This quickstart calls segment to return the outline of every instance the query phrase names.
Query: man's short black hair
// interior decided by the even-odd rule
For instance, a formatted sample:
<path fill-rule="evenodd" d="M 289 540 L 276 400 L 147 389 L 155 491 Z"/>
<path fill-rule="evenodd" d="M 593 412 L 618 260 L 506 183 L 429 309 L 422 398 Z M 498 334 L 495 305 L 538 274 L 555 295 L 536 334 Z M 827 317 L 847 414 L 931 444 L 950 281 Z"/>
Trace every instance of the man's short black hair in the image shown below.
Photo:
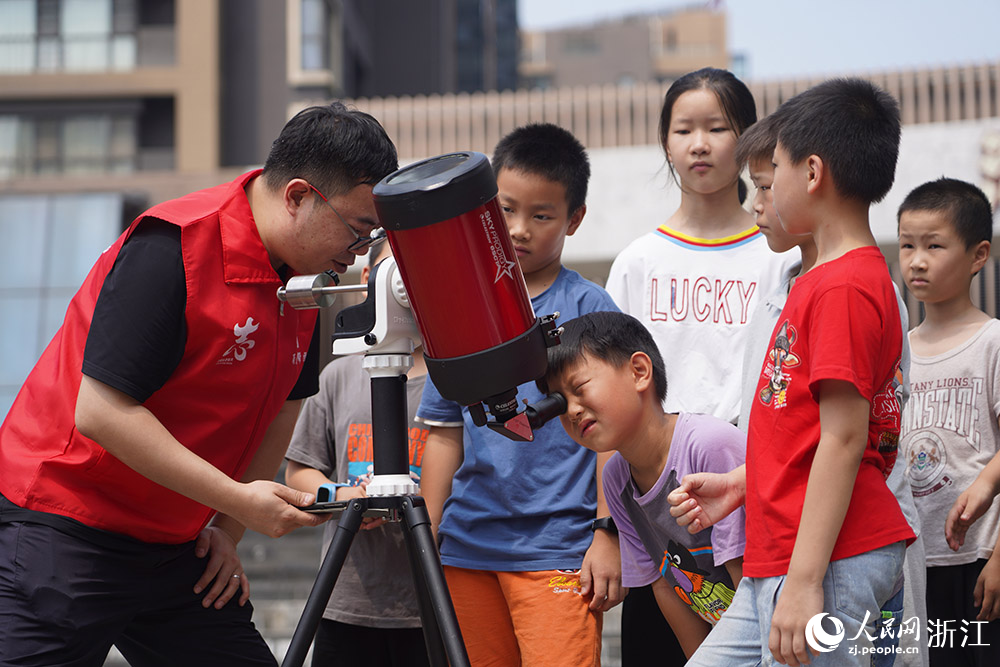
<path fill-rule="evenodd" d="M 778 118 L 773 114 L 763 118 L 752 125 L 739 136 L 738 143 L 734 154 L 737 164 L 743 166 L 755 162 L 765 161 L 770 166 L 778 134 Z"/>
<path fill-rule="evenodd" d="M 988 198 L 981 189 L 970 183 L 956 179 L 943 177 L 918 186 L 908 194 L 899 208 L 897 222 L 906 211 L 930 211 L 943 213 L 965 244 L 967 250 L 982 241 L 991 241 L 993 233 L 993 212 Z"/>
<path fill-rule="evenodd" d="M 396 149 L 378 121 L 370 115 L 355 109 L 350 109 L 340 102 L 334 102 L 328 105 L 305 108 L 289 120 L 273 143 L 262 173 L 268 188 L 279 191 L 293 178 L 303 178 L 328 197 L 344 194 L 360 184 L 376 185 L 382 178 L 398 169 Z"/>
<path fill-rule="evenodd" d="M 880 201 L 889 191 L 893 183 L 901 133 L 899 106 L 894 98 L 867 80 L 855 78 L 838 78 L 826 81 L 786 101 L 775 113 L 779 118 L 778 142 L 794 163 L 798 164 L 813 154 L 819 156 L 832 176 L 836 189 L 843 197 L 869 204 Z"/>
<path fill-rule="evenodd" d="M 652 361 L 654 385 L 658 399 L 662 404 L 667 392 L 667 381 L 664 363 L 658 348 L 650 333 L 638 319 L 620 312 L 600 311 L 586 314 L 564 323 L 560 344 L 548 349 L 548 368 L 545 376 L 537 381 L 538 388 L 544 393 L 549 393 L 548 379 L 557 377 L 569 366 L 577 362 L 586 354 L 617 367 L 627 364 L 635 352 L 645 353 Z"/>
<path fill-rule="evenodd" d="M 573 214 L 585 204 L 590 173 L 590 166 L 585 148 L 569 131 L 550 123 L 528 125 L 515 129 L 500 140 L 494 151 L 492 162 L 493 171 L 498 177 L 503 168 L 539 176 L 562 185 L 565 189 L 569 215 Z"/>

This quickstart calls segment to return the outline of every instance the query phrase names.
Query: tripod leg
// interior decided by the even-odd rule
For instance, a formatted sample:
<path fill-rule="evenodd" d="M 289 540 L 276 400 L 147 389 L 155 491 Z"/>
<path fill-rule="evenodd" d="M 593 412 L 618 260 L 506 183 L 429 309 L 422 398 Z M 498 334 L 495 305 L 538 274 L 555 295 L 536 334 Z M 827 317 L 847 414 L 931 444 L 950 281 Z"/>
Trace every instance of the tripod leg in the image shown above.
<path fill-rule="evenodd" d="M 434 610 L 421 564 L 418 555 L 418 548 L 404 514 L 403 527 L 404 542 L 409 560 L 411 573 L 414 581 L 425 643 L 429 664 L 434 667 L 447 667 L 448 663 L 440 629 Z"/>
<path fill-rule="evenodd" d="M 408 539 L 412 541 L 426 590 L 430 598 L 448 659 L 452 667 L 469 667 L 470 663 L 447 586 L 434 540 L 427 511 L 422 498 L 414 496 L 406 496 L 403 502 L 404 521 L 407 527 Z"/>
<path fill-rule="evenodd" d="M 304 661 L 332 592 L 343 566 L 354 538 L 358 532 L 367 504 L 365 499 L 356 499 L 350 502 L 340 518 L 339 523 L 304 608 L 302 616 L 295 630 L 284 659 L 281 667 L 301 667 Z"/>

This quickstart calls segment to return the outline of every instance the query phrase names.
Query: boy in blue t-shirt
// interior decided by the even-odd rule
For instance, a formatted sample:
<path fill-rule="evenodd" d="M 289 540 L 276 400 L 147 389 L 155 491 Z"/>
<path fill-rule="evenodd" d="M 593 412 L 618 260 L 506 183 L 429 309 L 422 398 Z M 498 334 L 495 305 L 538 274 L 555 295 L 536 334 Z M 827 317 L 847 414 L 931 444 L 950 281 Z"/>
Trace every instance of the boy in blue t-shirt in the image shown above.
<path fill-rule="evenodd" d="M 545 664 L 600 665 L 602 613 L 623 599 L 617 535 L 609 521 L 607 508 L 596 480 L 606 459 L 577 446 L 556 422 L 537 429 L 533 443 L 516 443 L 490 430 L 474 426 L 467 408 L 443 399 L 428 378 L 416 418 L 431 426 L 422 463 L 421 491 L 440 543 L 441 557 L 456 612 L 472 664 Z M 589 163 L 583 146 L 567 131 L 549 123 L 518 128 L 499 141 L 493 159 L 501 204 L 534 311 L 538 314 L 560 313 L 559 323 L 593 311 L 618 310 L 609 295 L 601 288 L 560 264 L 565 237 L 574 233 L 584 218 Z M 518 387 L 518 398 L 533 402 L 543 397 L 531 381 Z"/>

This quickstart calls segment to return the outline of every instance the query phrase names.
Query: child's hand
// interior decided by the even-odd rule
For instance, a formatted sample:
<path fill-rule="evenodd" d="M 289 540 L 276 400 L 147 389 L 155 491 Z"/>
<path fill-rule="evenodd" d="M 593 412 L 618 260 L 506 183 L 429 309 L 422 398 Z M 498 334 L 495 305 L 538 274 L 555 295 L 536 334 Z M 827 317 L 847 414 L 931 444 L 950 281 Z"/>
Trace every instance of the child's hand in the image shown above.
<path fill-rule="evenodd" d="M 621 560 L 617 536 L 613 537 L 602 530 L 596 530 L 592 543 L 585 554 L 580 572 L 581 595 L 585 598 L 592 595 L 589 607 L 592 611 L 608 611 L 624 599 L 625 591 L 621 585 Z"/>
<path fill-rule="evenodd" d="M 337 487 L 335 500 L 340 501 L 366 497 L 366 489 L 369 481 L 361 481 L 360 484 L 348 487 Z M 371 530 L 386 523 L 386 519 L 379 517 L 367 517 L 362 519 L 360 530 Z"/>
<path fill-rule="evenodd" d="M 797 585 L 786 579 L 776 605 L 772 620 L 769 638 L 769 649 L 777 662 L 795 667 L 810 664 L 812 657 L 819 654 L 806 643 L 806 626 L 809 620 L 822 611 L 824 597 L 821 585 Z"/>
<path fill-rule="evenodd" d="M 977 580 L 974 590 L 974 605 L 980 608 L 976 621 L 992 621 L 1000 617 L 1000 559 L 991 557 L 986 563 Z"/>
<path fill-rule="evenodd" d="M 668 495 L 668 501 L 671 505 L 670 514 L 676 518 L 678 525 L 688 527 L 688 531 L 693 534 L 718 522 L 742 505 L 745 501 L 746 489 L 745 468 L 742 466 L 726 474 L 708 473 L 696 473 L 687 475 L 683 478 L 680 486 Z"/>
<path fill-rule="evenodd" d="M 953 551 L 957 551 L 964 543 L 967 529 L 991 507 L 995 496 L 992 485 L 978 478 L 957 499 L 948 514 L 945 524 L 945 536 L 949 546 Z"/>

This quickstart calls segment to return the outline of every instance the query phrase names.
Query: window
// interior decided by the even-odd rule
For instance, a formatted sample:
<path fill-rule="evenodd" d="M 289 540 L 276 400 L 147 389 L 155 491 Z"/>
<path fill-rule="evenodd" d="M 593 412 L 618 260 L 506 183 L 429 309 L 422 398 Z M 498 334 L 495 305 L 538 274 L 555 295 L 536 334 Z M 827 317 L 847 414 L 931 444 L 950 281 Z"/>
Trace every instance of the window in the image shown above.
<path fill-rule="evenodd" d="M 105 172 L 126 173 L 136 170 L 138 149 L 137 132 L 137 121 L 134 114 L 126 112 L 48 114 L 0 114 L 0 180 L 38 175 L 73 174 L 88 174 Z"/>
<path fill-rule="evenodd" d="M 36 32 L 36 13 L 35 0 L 0 0 L 0 13 L 3 17 L 0 26 L 0 70 L 11 73 L 31 72 L 34 68 L 34 36 Z"/>
<path fill-rule="evenodd" d="M 678 42 L 676 29 L 672 27 L 666 27 L 664 31 L 664 47 L 665 51 L 670 52 L 676 51 L 678 47 Z"/>
<path fill-rule="evenodd" d="M 105 160 L 109 145 L 110 118 L 92 114 L 67 117 L 62 124 L 62 142 L 64 158 L 63 171 L 68 174 L 85 174 L 98 165 L 105 167 Z"/>
<path fill-rule="evenodd" d="M 544 65 L 546 62 L 546 37 L 545 33 L 525 33 L 521 35 L 520 62 L 523 64 L 533 64 Z"/>
<path fill-rule="evenodd" d="M 38 71 L 100 71 L 133 69 L 136 63 L 136 0 L 0 0 L 0 71 L 8 73 L 28 73 Z"/>
<path fill-rule="evenodd" d="M 563 51 L 568 54 L 581 55 L 592 55 L 600 52 L 600 47 L 596 38 L 593 34 L 585 33 L 570 33 L 565 36 L 563 47 Z"/>
<path fill-rule="evenodd" d="M 302 36 L 301 45 L 301 66 L 303 70 L 328 70 L 330 66 L 330 54 L 329 31 L 330 21 L 329 10 L 325 0 L 302 0 L 301 5 Z"/>
<path fill-rule="evenodd" d="M 19 152 L 18 147 L 19 130 L 18 117 L 11 115 L 0 115 L 0 179 L 9 179 L 14 177 L 15 173 L 14 160 L 8 157 L 6 159 L 2 156 L 14 156 Z"/>
<path fill-rule="evenodd" d="M 54 175 L 63 171 L 61 163 L 61 123 L 58 119 L 47 118 L 34 121 L 34 144 L 29 143 L 27 131 L 23 143 L 25 156 L 34 156 L 34 173 L 41 175 Z M 27 161 L 25 165 L 25 173 L 30 174 L 31 162 Z"/>
<path fill-rule="evenodd" d="M 0 196 L 0 237 L 5 241 L 0 246 L 0 321 L 5 323 L 0 329 L 0 421 L 4 417 L 27 375 L 62 322 L 67 305 L 101 252 L 113 242 L 123 227 L 123 199 L 118 193 L 89 193 L 74 195 L 24 195 Z M 0 142 L 4 134 L 0 121 Z"/>
<path fill-rule="evenodd" d="M 60 34 L 63 39 L 63 64 L 65 69 L 76 71 L 104 70 L 108 68 L 108 39 L 110 31 L 111 15 L 110 0 L 63 0 L 60 17 Z"/>

